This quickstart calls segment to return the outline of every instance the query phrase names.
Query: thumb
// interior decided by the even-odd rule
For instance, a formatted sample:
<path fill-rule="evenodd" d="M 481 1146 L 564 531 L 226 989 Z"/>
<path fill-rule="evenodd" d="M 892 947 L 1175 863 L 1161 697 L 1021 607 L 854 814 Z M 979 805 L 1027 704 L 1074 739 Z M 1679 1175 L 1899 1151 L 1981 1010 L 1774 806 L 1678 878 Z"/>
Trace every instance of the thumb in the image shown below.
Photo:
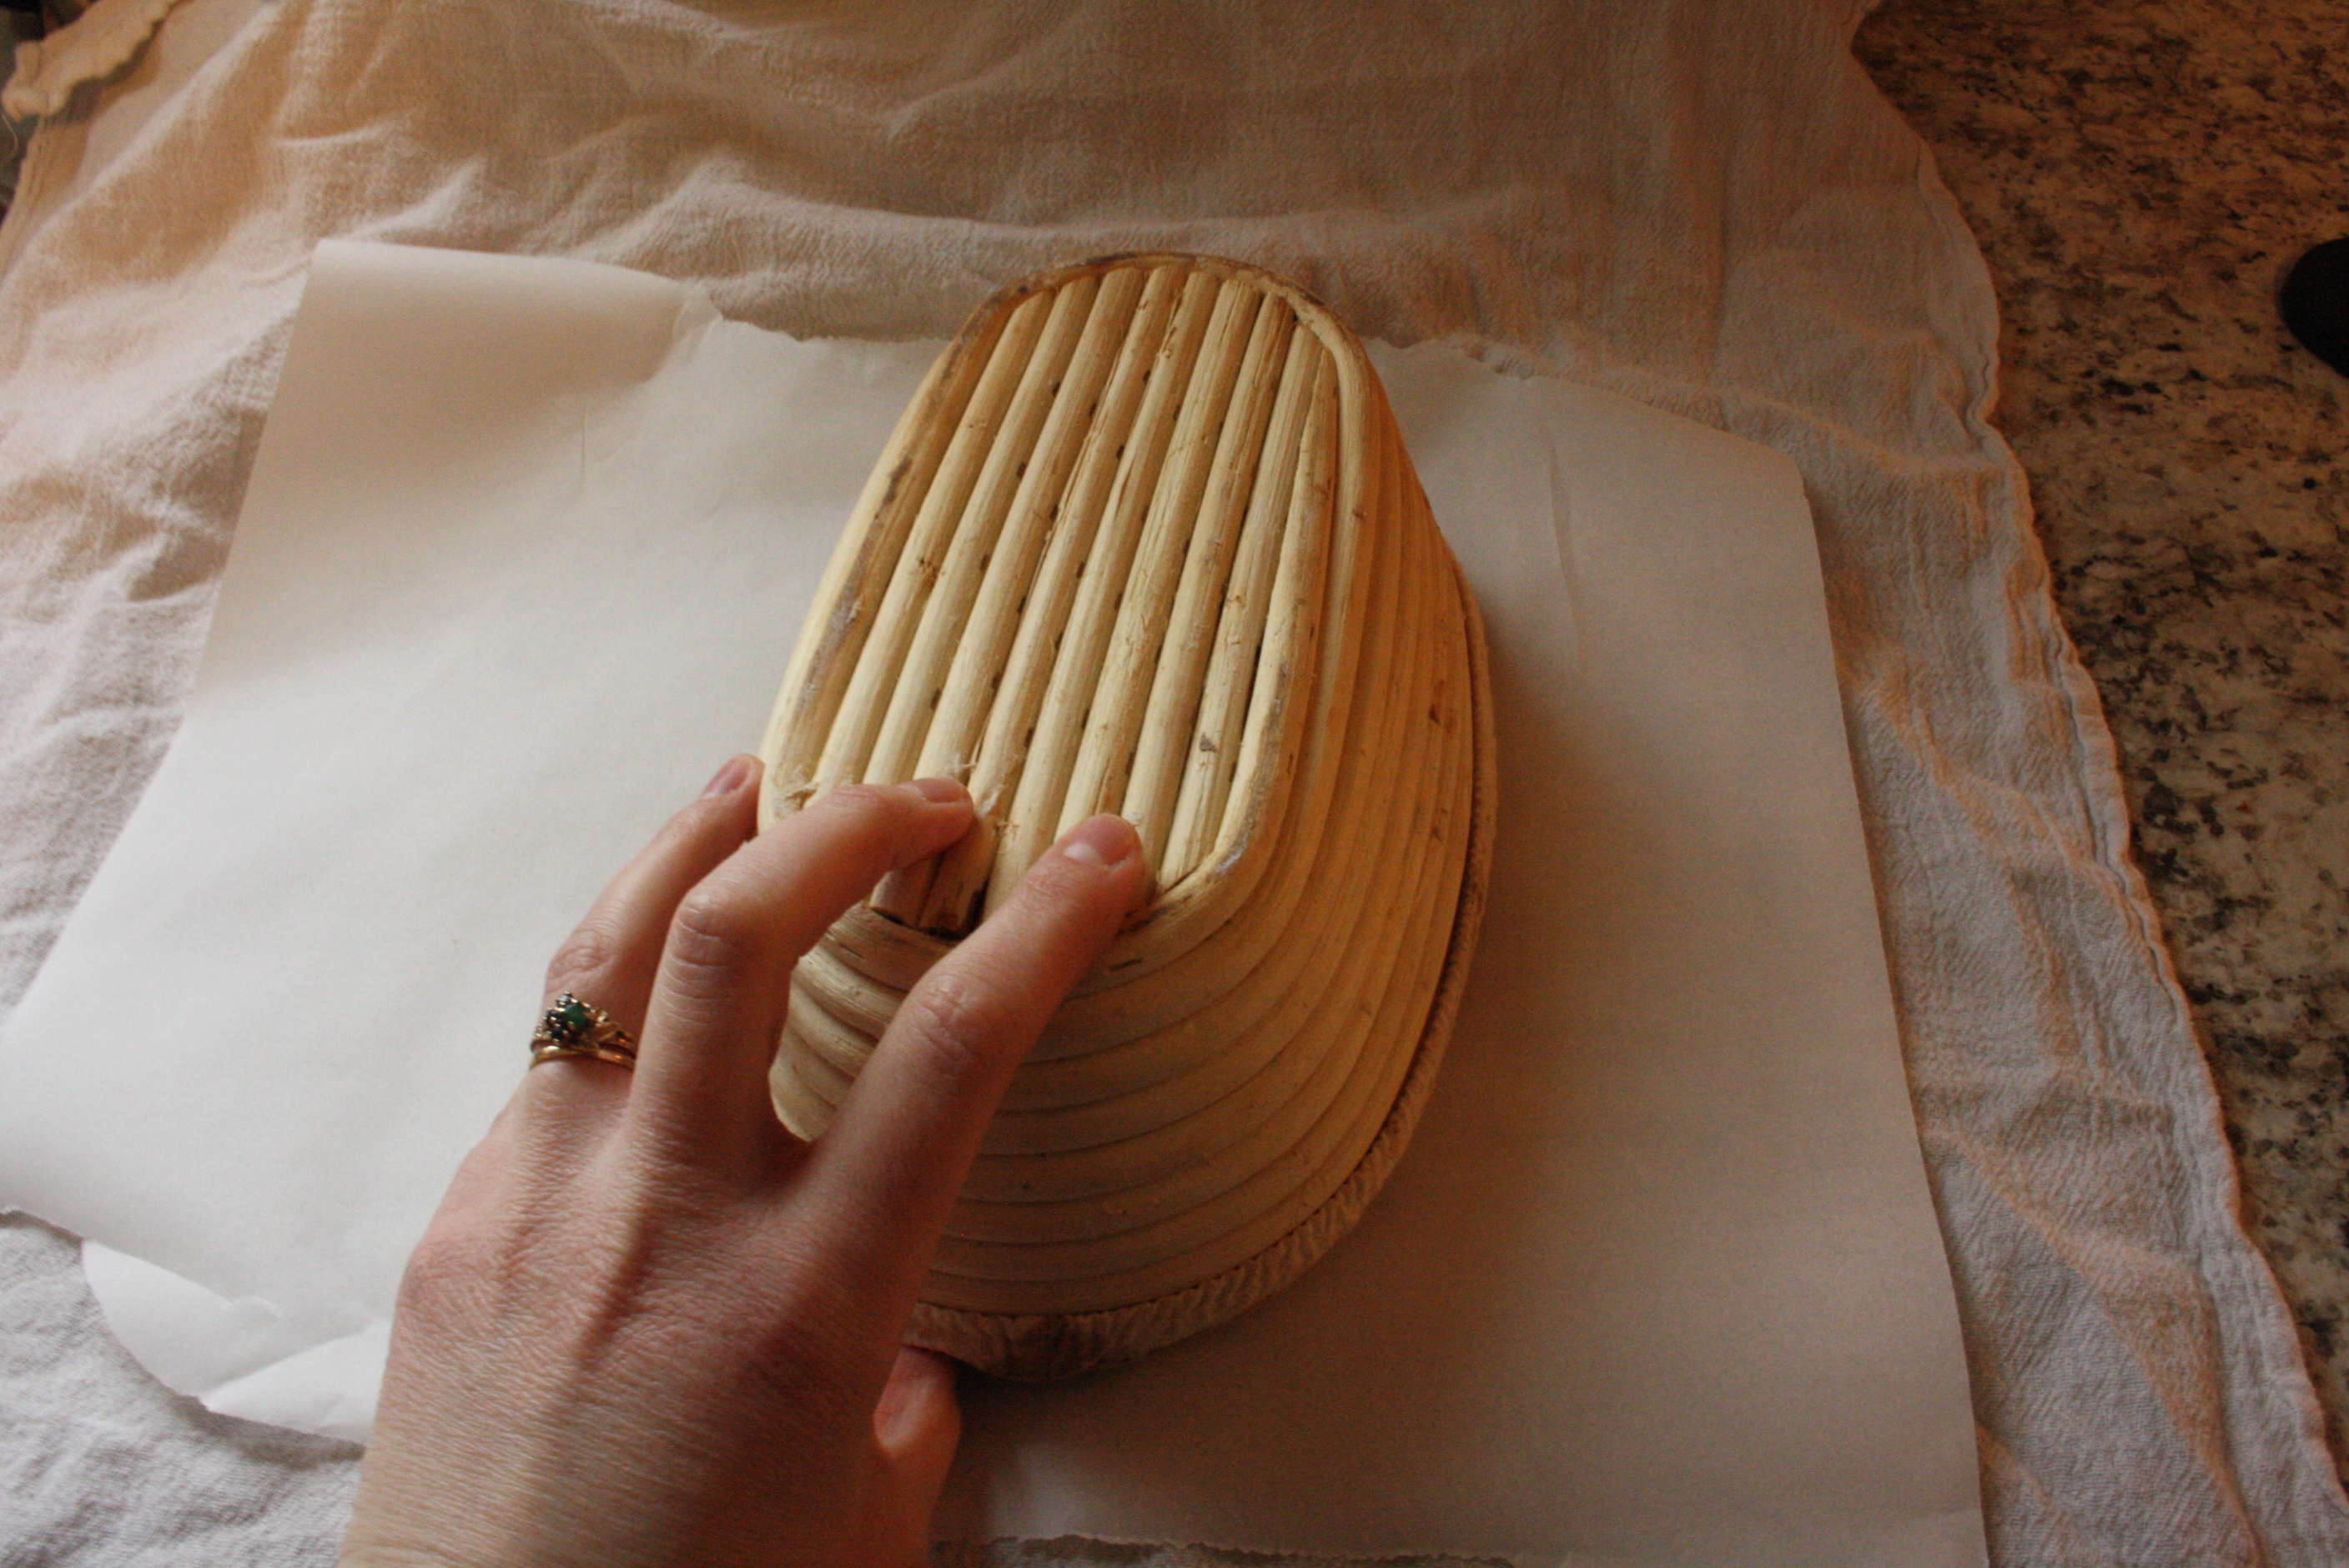
<path fill-rule="evenodd" d="M 874 1461 L 867 1487 L 861 1533 L 865 1550 L 855 1561 L 916 1566 L 927 1562 L 932 1522 L 961 1432 L 954 1362 L 930 1351 L 901 1346 L 874 1412 Z"/>

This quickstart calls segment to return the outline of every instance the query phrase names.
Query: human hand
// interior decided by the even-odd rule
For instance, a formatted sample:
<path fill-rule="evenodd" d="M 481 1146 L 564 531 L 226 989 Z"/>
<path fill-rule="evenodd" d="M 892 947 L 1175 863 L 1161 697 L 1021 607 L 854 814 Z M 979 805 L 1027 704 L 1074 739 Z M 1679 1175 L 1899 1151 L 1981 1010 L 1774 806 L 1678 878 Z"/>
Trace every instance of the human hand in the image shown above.
<path fill-rule="evenodd" d="M 378 1417 L 342 1561 L 347 1568 L 487 1568 L 492 1564 L 913 1564 L 926 1556 L 928 1524 L 958 1433 L 951 1362 L 900 1344 L 936 1242 L 1004 1086 L 1056 1006 L 1143 893 L 1143 861 L 1133 829 L 1111 816 L 1081 824 L 1036 863 L 1015 895 L 911 992 L 827 1131 L 812 1144 L 794 1139 L 773 1116 L 766 1081 L 796 959 L 884 873 L 944 850 L 972 824 L 968 797 L 953 783 L 838 789 L 753 840 L 756 760 L 739 757 L 614 882 L 551 966 L 547 989 L 591 1000 L 642 1042 L 636 1068 L 570 1057 L 533 1067 L 445 1197 L 403 1279 Z"/>

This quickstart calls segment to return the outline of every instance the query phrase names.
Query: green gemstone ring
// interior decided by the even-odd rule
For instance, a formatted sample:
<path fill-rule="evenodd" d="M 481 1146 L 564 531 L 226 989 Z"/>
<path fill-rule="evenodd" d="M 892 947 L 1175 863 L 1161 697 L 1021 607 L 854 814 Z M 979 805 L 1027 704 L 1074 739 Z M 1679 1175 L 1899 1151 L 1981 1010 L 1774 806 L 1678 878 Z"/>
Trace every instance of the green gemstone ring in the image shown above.
<path fill-rule="evenodd" d="M 531 1059 L 533 1065 L 563 1057 L 586 1057 L 633 1068 L 638 1050 L 635 1038 L 599 1008 L 566 992 L 557 996 L 543 1015 L 533 1038 Z"/>

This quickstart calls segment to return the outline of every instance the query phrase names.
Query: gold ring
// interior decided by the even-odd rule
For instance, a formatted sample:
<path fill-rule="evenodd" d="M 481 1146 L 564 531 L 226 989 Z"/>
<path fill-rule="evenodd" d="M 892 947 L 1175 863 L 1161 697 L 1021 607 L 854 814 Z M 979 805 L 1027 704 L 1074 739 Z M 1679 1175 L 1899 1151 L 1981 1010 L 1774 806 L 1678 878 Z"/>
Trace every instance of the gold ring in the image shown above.
<path fill-rule="evenodd" d="M 636 1040 L 599 1008 L 570 994 L 560 994 L 543 1014 L 533 1037 L 532 1066 L 563 1057 L 591 1057 L 632 1069 L 638 1053 Z"/>

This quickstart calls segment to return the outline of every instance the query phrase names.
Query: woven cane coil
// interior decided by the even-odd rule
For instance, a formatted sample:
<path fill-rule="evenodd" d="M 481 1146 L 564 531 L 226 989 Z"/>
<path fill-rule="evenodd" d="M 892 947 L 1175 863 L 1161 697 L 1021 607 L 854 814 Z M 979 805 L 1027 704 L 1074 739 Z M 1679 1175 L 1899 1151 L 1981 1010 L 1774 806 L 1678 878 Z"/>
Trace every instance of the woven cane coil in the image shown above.
<path fill-rule="evenodd" d="M 1130 1357 L 1230 1316 L 1296 1276 L 1356 1221 L 1408 1140 L 1447 1037 L 1483 903 L 1493 808 L 1491 716 L 1479 622 L 1360 346 L 1321 304 L 1263 271 L 1210 258 L 1136 254 L 1063 269 L 1009 288 L 984 304 L 936 361 L 883 453 L 811 609 L 766 738 L 762 825 L 837 783 L 949 775 L 968 784 L 981 825 L 941 858 L 890 877 L 800 965 L 771 1084 L 780 1114 L 802 1137 L 819 1135 L 907 988 L 995 903 L 1065 828 L 1106 810 L 1135 823 L 1154 874 L 1148 901 L 1061 1009 L 1007 1093 L 940 1247 L 914 1326 L 916 1341 L 1009 1377 L 1054 1377 Z"/>

